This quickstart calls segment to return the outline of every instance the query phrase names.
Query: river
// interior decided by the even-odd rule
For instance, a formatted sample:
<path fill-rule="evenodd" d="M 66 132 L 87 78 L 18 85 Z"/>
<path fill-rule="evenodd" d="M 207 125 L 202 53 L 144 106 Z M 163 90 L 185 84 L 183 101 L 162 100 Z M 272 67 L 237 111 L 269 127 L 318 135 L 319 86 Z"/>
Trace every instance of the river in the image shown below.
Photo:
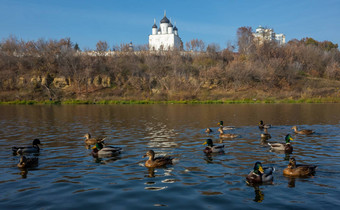
<path fill-rule="evenodd" d="M 0 201 L 0 209 L 154 209 L 167 207 L 173 209 L 285 209 L 289 208 L 310 209 L 335 209 L 340 207 L 340 104 L 265 104 L 189 105 L 170 104 L 162 105 L 0 105 L 0 169 L 0 180 L 2 191 Z M 19 157 L 12 154 L 11 149 L 12 145 L 29 145 L 35 137 L 40 139 L 42 144 L 39 156 L 39 165 L 35 168 L 24 171 L 17 168 Z M 108 158 L 94 158 L 84 144 L 85 133 L 91 133 L 93 137 L 105 137 L 106 144 L 123 147 L 123 151 L 119 156 Z M 245 177 L 252 169 L 256 161 L 261 161 L 264 166 L 271 166 L 275 168 L 273 184 L 254 187 L 246 185 Z M 286 177 L 281 173 L 287 165 L 289 157 L 294 157 L 299 164 L 312 164 L 318 166 L 315 176 L 294 179 Z M 151 148 L 159 155 L 168 155 L 175 158 L 175 164 L 151 170 L 144 166 L 146 159 L 141 157 Z M 293 136 L 293 154 L 278 153 L 270 150 L 267 142 L 284 142 L 284 136 L 289 133 Z M 225 153 L 207 156 L 203 152 L 203 142 L 209 137 L 216 143 L 225 145 Z M 226 131 L 241 135 L 237 138 L 220 140 L 217 131 L 217 123 L 222 120 L 225 126 L 235 126 L 236 130 Z M 260 139 L 261 130 L 257 126 L 260 120 L 273 125 L 269 130 L 272 138 L 266 141 Z M 298 135 L 290 128 L 295 125 L 301 128 L 316 130 L 314 135 Z M 208 134 L 204 132 L 208 126 L 215 132 Z"/>

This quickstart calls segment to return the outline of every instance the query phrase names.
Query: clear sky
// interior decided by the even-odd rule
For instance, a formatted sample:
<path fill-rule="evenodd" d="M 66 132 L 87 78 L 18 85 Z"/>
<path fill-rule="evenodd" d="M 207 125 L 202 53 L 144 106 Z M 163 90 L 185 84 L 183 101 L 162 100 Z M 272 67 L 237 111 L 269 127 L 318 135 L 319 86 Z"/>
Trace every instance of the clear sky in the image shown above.
<path fill-rule="evenodd" d="M 276 33 L 284 33 L 287 41 L 295 38 L 300 39 L 306 37 L 311 37 L 319 41 L 327 40 L 340 44 L 340 0 L 170 0 L 166 1 L 160 0 L 0 0 L 0 39 L 7 39 L 11 34 L 22 40 L 53 39 L 58 39 L 69 37 L 74 43 L 78 43 L 81 49 L 95 49 L 96 43 L 100 40 L 109 42 L 109 46 L 132 42 L 136 44 L 147 44 L 153 23 L 155 17 L 159 27 L 159 22 L 163 17 L 165 9 L 168 18 L 175 22 L 180 36 L 184 44 L 195 38 L 202 39 L 206 44 L 217 43 L 224 49 L 228 42 L 236 44 L 236 30 L 242 26 L 251 26 L 254 30 L 260 25 L 273 28 Z"/>

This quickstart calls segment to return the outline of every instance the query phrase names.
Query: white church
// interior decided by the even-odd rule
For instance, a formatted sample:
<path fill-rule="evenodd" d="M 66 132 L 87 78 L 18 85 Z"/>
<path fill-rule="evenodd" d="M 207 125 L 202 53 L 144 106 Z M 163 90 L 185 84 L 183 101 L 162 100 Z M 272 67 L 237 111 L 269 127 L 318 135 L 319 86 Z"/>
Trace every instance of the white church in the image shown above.
<path fill-rule="evenodd" d="M 164 17 L 163 18 L 160 22 L 160 24 L 159 29 L 156 24 L 156 20 L 154 20 L 154 24 L 152 27 L 152 33 L 149 37 L 149 50 L 152 51 L 158 51 L 167 50 L 180 49 L 180 51 L 183 47 L 183 44 L 180 37 L 179 36 L 177 27 L 172 25 L 171 21 L 166 17 L 166 13 L 164 13 Z"/>

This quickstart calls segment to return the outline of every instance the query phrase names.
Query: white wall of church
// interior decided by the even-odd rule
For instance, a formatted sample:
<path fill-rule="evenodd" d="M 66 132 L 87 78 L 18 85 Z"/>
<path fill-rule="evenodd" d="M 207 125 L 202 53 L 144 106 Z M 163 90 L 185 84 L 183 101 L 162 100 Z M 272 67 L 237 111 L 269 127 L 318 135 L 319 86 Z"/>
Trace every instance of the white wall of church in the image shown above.
<path fill-rule="evenodd" d="M 157 50 L 155 51 L 162 50 L 173 50 L 171 49 L 177 48 L 179 49 L 181 45 L 181 41 L 179 37 L 174 34 L 161 34 L 159 35 L 149 35 L 149 46 L 150 50 Z"/>

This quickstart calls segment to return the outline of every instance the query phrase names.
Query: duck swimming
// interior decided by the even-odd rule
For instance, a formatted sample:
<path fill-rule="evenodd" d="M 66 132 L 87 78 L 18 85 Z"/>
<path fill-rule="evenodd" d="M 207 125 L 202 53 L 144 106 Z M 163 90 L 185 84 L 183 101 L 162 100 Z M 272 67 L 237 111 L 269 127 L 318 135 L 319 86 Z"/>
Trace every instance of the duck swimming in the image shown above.
<path fill-rule="evenodd" d="M 261 133 L 261 139 L 266 140 L 270 139 L 271 137 L 272 136 L 268 133 L 268 129 L 266 128 L 264 128 L 264 133 Z"/>
<path fill-rule="evenodd" d="M 288 167 L 283 170 L 283 174 L 288 176 L 299 177 L 303 177 L 310 176 L 315 174 L 315 169 L 316 171 L 317 166 L 311 165 L 296 165 L 296 161 L 295 158 L 291 158 L 290 157 Z"/>
<path fill-rule="evenodd" d="M 246 179 L 248 184 L 257 184 L 272 183 L 273 179 L 273 175 L 271 174 L 276 170 L 272 167 L 263 168 L 261 162 L 256 162 L 254 166 L 254 169 L 247 175 Z"/>
<path fill-rule="evenodd" d="M 209 134 L 214 131 L 211 130 L 213 129 L 208 128 L 206 128 L 205 132 Z"/>
<path fill-rule="evenodd" d="M 233 126 L 223 126 L 224 122 L 222 121 L 221 121 L 216 125 L 220 125 L 218 126 L 223 130 L 232 130 L 236 128 Z"/>
<path fill-rule="evenodd" d="M 221 127 L 217 130 L 220 132 L 219 137 L 222 138 L 235 138 L 239 136 L 236 134 L 224 133 L 223 129 Z"/>
<path fill-rule="evenodd" d="M 150 158 L 145 162 L 145 166 L 151 168 L 159 167 L 163 167 L 169 164 L 170 164 L 174 163 L 172 162 L 173 158 L 169 157 L 159 157 L 155 158 L 155 152 L 153 150 L 149 150 L 143 157 L 143 158 L 148 157 Z"/>
<path fill-rule="evenodd" d="M 94 147 L 92 147 L 92 152 L 91 152 L 94 157 L 109 157 L 113 156 L 118 155 L 121 153 L 122 148 L 120 147 L 116 147 L 108 146 L 104 147 L 102 143 L 96 143 Z"/>
<path fill-rule="evenodd" d="M 268 143 L 268 144 L 271 148 L 271 149 L 275 150 L 284 151 L 287 153 L 292 153 L 293 149 L 293 148 L 290 143 L 293 139 L 290 135 L 291 134 L 287 134 L 285 137 L 285 139 L 286 143 Z"/>
<path fill-rule="evenodd" d="M 224 151 L 224 145 L 213 145 L 213 143 L 212 139 L 207 139 L 203 144 L 203 145 L 207 144 L 207 146 L 204 150 L 203 149 L 204 153 L 208 154 L 215 153 L 223 153 Z"/>
<path fill-rule="evenodd" d="M 311 134 L 315 133 L 314 132 L 313 130 L 307 130 L 309 129 L 302 130 L 298 130 L 297 126 L 293 126 L 292 128 L 296 134 L 308 134 L 306 135 Z"/>
<path fill-rule="evenodd" d="M 28 158 L 24 156 L 21 156 L 20 159 L 19 163 L 17 165 L 18 168 L 30 168 L 38 166 L 38 158 Z"/>
<path fill-rule="evenodd" d="M 39 153 L 40 151 L 40 149 L 38 145 L 39 143 L 41 146 L 41 143 L 39 139 L 34 139 L 32 145 L 33 146 L 22 146 L 16 147 L 18 146 L 13 146 L 12 149 L 14 155 L 19 154 L 35 153 Z"/>
<path fill-rule="evenodd" d="M 86 145 L 95 145 L 97 143 L 104 143 L 105 138 L 95 139 L 97 138 L 91 138 L 91 134 L 90 133 L 86 133 L 83 137 L 85 137 L 85 140 L 84 141 Z"/>
<path fill-rule="evenodd" d="M 265 128 L 268 128 L 266 129 L 271 128 L 271 125 L 269 124 L 263 124 L 265 123 L 261 120 L 260 119 L 259 125 L 259 129 L 261 129 L 261 130 Z"/>

